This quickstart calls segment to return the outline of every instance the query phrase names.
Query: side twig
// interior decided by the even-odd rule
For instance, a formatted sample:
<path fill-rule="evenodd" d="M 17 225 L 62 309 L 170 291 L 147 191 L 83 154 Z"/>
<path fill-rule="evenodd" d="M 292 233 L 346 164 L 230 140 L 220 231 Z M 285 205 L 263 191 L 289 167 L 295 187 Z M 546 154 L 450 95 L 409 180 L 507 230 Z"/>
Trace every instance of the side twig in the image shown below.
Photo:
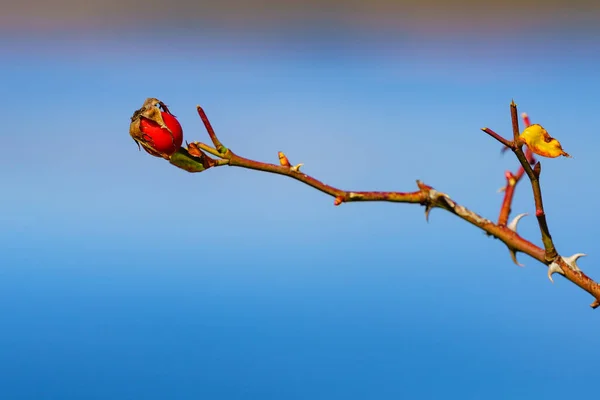
<path fill-rule="evenodd" d="M 518 118 L 517 105 L 512 101 L 510 106 L 514 140 L 513 151 L 517 157 L 531 182 L 536 210 L 536 215 L 542 236 L 542 240 L 545 250 L 545 261 L 549 263 L 555 260 L 558 256 L 558 254 L 549 231 L 543 204 L 542 194 L 539 179 L 541 171 L 541 164 L 538 160 L 533 169 L 525 155 L 522 148 L 523 145 L 519 138 L 519 123 Z"/>

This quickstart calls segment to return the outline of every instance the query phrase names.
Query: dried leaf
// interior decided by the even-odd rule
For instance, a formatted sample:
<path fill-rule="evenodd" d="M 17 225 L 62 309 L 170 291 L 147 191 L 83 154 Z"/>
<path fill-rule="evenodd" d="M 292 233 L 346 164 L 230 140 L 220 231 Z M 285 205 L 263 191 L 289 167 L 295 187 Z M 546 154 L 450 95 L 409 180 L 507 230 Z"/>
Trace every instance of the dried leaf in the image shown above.
<path fill-rule="evenodd" d="M 563 150 L 559 141 L 551 137 L 545 129 L 540 124 L 534 124 L 529 126 L 521 133 L 520 138 L 528 147 L 532 152 L 538 155 L 551 158 L 560 157 L 558 156 L 572 157 Z"/>
<path fill-rule="evenodd" d="M 203 153 L 195 142 L 194 142 L 187 144 L 187 150 L 190 155 L 195 157 L 199 158 L 203 157 L 204 154 Z"/>

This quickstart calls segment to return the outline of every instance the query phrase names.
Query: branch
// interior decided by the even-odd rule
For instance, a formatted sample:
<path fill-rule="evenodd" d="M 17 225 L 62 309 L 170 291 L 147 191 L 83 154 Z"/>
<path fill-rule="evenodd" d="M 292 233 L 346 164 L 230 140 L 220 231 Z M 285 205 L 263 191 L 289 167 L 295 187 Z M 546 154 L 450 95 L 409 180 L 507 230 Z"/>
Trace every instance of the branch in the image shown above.
<path fill-rule="evenodd" d="M 517 157 L 531 182 L 536 210 L 536 215 L 542 236 L 542 240 L 545 250 L 545 262 L 552 262 L 558 255 L 550 234 L 544 210 L 541 189 L 539 181 L 539 177 L 541 172 L 541 163 L 537 162 L 533 169 L 528 161 L 522 149 L 522 143 L 519 139 L 519 126 L 517 109 L 517 105 L 512 101 L 510 106 L 513 129 L 514 141 L 513 151 Z"/>
<path fill-rule="evenodd" d="M 592 295 L 596 299 L 591 305 L 592 309 L 600 306 L 600 285 L 583 273 L 576 265 L 576 260 L 583 254 L 576 254 L 570 257 L 560 257 L 553 244 L 545 218 L 539 182 L 540 168 L 539 161 L 533 169 L 530 164 L 533 160 L 533 154 L 524 154 L 519 137 L 517 110 L 514 101 L 511 105 L 511 114 L 513 125 L 513 140 L 509 141 L 487 127 L 482 130 L 513 151 L 521 163 L 521 168 L 517 174 L 507 173 L 508 182 L 498 224 L 494 223 L 459 204 L 449 196 L 420 181 L 417 181 L 418 190 L 411 192 L 352 191 L 337 188 L 326 184 L 300 171 L 301 164 L 292 167 L 284 153 L 279 152 L 280 164 L 264 163 L 239 156 L 221 143 L 214 131 L 203 109 L 199 105 L 196 109 L 207 130 L 214 147 L 198 142 L 188 144 L 187 150 L 182 148 L 171 157 L 171 163 L 190 172 L 199 172 L 212 167 L 227 166 L 238 167 L 282 175 L 292 178 L 333 197 L 336 206 L 346 202 L 367 201 L 381 201 L 424 205 L 426 219 L 433 208 L 443 209 L 479 228 L 489 235 L 502 241 L 509 249 L 513 255 L 517 252 L 522 252 L 548 266 L 548 274 L 552 281 L 552 273 L 558 273 Z M 536 214 L 542 235 L 543 249 L 519 235 L 516 231 L 516 224 L 522 215 L 516 217 L 513 223 L 506 225 L 516 184 L 520 179 L 526 173 L 531 182 L 536 206 Z M 210 158 L 206 153 L 216 156 L 217 160 Z"/>

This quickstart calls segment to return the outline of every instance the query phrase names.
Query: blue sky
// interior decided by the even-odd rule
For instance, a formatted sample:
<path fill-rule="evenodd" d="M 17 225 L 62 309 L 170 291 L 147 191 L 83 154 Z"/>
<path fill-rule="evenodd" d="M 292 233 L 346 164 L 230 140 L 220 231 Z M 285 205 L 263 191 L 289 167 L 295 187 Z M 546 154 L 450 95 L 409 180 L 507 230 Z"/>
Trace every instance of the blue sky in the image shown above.
<path fill-rule="evenodd" d="M 276 163 L 278 151 L 284 151 L 293 163 L 303 162 L 305 172 L 337 187 L 354 190 L 416 190 L 415 179 L 422 180 L 490 219 L 497 218 L 505 169 L 516 170 L 516 162 L 478 129 L 486 125 L 508 136 L 510 99 L 553 134 L 574 158 L 543 161 L 542 183 L 550 227 L 561 254 L 588 253 L 579 265 L 594 278 L 599 220 L 593 205 L 598 196 L 597 120 L 600 57 L 592 46 L 597 32 L 555 31 L 504 37 L 386 37 L 332 35 L 326 31 L 284 38 L 171 31 L 166 36 L 158 32 L 35 36 L 13 33 L 1 41 L 0 85 L 3 89 L 3 111 L 0 213 L 0 397 L 8 399 L 224 399 L 559 398 L 589 395 L 597 356 L 597 311 L 589 310 L 590 296 L 558 276 L 551 285 L 541 264 L 519 254 L 525 269 L 513 265 L 504 246 L 444 211 L 434 210 L 427 224 L 420 206 L 396 204 L 346 204 L 333 208 L 333 199 L 286 178 L 225 167 L 192 176 L 138 150 L 127 133 L 130 115 L 148 96 L 163 99 L 183 125 L 185 140 L 209 141 L 195 112 L 196 103 L 204 107 L 224 144 L 243 156 Z M 534 212 L 529 187 L 519 185 L 513 212 Z M 540 243 L 534 217 L 522 221 L 521 234 Z"/>

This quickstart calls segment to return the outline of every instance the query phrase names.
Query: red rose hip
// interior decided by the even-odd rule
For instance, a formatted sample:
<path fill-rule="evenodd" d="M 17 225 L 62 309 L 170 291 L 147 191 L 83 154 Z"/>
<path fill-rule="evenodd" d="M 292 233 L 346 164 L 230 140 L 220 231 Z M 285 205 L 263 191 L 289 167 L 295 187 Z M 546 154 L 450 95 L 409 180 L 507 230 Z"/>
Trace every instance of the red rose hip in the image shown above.
<path fill-rule="evenodd" d="M 171 114 L 161 111 L 162 120 L 163 120 L 166 127 L 162 127 L 155 121 L 145 118 L 141 118 L 140 127 L 144 138 L 148 143 L 156 152 L 171 155 L 181 147 L 183 139 L 183 135 L 181 126 L 175 117 Z"/>
<path fill-rule="evenodd" d="M 140 145 L 151 155 L 168 159 L 181 147 L 183 140 L 183 134 L 181 126 L 175 117 L 170 112 L 165 104 L 159 100 L 154 98 L 148 98 L 140 109 L 135 111 L 131 119 L 130 130 L 130 134 L 135 141 Z"/>

